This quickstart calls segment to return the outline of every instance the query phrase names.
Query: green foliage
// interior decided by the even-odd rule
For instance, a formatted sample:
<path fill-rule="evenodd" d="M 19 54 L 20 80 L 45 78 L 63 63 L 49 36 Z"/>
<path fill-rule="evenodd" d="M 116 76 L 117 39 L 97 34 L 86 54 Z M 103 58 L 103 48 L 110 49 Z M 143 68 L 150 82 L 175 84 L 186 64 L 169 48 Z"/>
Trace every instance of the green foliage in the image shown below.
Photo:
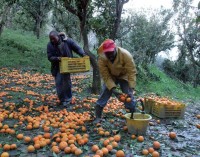
<path fill-rule="evenodd" d="M 21 67 L 34 69 L 36 71 L 44 72 L 48 72 L 50 67 L 49 61 L 47 60 L 46 47 L 48 41 L 48 37 L 46 37 L 41 39 L 37 39 L 31 34 L 26 32 L 9 30 L 5 30 L 2 34 L 1 38 L 0 39 L 0 46 L 1 44 L 0 50 L 1 58 L 0 63 L 1 67 L 10 67 L 14 68 Z"/>
<path fill-rule="evenodd" d="M 125 38 L 120 42 L 123 42 L 123 47 L 127 47 L 130 52 L 135 52 L 134 57 L 135 55 L 136 62 L 143 63 L 143 64 L 154 63 L 155 62 L 155 58 L 156 56 L 159 52 L 168 50 L 172 48 L 173 46 L 174 40 L 174 36 L 172 32 L 168 29 L 168 24 L 172 16 L 172 13 L 168 10 L 161 9 L 161 10 L 151 13 L 150 11 L 144 12 L 132 12 L 131 16 L 126 19 L 123 23 L 121 31 L 125 31 L 125 30 L 122 29 L 128 29 L 131 25 L 130 31 L 126 31 L 128 32 L 123 38 Z"/>
<path fill-rule="evenodd" d="M 156 76 L 160 78 L 159 81 L 151 80 L 149 78 L 149 81 L 145 81 L 140 78 L 138 78 L 137 85 L 137 91 L 139 95 L 144 95 L 147 93 L 154 93 L 161 96 L 167 96 L 178 99 L 183 100 L 188 99 L 199 100 L 200 98 L 200 94 L 199 96 L 200 91 L 200 87 L 196 88 L 193 88 L 192 85 L 188 84 L 185 84 L 179 81 L 168 77 L 163 71 L 159 70 L 156 66 L 152 65 L 153 66 L 149 66 L 151 73 L 155 74 Z"/>

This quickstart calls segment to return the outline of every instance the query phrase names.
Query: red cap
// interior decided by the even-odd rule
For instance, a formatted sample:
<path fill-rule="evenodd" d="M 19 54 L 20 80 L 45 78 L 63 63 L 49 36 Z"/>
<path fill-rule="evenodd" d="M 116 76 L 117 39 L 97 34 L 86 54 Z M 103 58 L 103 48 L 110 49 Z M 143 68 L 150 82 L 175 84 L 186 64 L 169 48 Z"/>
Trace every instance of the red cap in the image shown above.
<path fill-rule="evenodd" d="M 113 50 L 117 47 L 116 46 L 114 41 L 110 39 L 106 39 L 103 43 L 103 53 L 110 52 L 115 51 Z"/>

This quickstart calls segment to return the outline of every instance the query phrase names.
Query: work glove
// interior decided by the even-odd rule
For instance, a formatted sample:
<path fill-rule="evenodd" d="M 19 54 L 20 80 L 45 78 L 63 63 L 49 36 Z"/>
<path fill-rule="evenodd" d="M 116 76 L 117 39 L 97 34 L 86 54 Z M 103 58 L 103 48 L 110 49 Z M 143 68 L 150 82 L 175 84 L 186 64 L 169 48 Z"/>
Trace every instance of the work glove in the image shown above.
<path fill-rule="evenodd" d="M 118 98 L 118 97 L 122 94 L 118 92 L 116 88 L 117 87 L 113 87 L 111 90 L 114 95 Z"/>

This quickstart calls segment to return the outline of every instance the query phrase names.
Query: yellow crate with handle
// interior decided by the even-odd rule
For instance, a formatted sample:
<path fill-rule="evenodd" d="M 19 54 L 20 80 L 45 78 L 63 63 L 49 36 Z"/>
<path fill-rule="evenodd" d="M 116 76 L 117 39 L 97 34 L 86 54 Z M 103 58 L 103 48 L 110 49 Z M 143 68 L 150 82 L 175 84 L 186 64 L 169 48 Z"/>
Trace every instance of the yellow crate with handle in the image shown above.
<path fill-rule="evenodd" d="M 76 58 L 63 57 L 61 58 L 60 67 L 60 73 L 73 73 L 86 72 L 90 70 L 90 61 L 89 56 L 84 56 L 86 57 Z"/>
<path fill-rule="evenodd" d="M 183 118 L 184 116 L 186 105 L 181 103 L 170 102 L 170 104 L 164 104 L 160 102 L 155 102 L 152 107 L 152 114 L 160 118 Z"/>

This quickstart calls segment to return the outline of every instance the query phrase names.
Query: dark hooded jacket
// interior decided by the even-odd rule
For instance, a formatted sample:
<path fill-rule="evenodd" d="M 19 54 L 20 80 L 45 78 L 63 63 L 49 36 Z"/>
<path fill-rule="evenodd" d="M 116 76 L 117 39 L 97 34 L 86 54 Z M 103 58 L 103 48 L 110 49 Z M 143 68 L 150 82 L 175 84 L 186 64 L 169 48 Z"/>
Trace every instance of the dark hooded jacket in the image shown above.
<path fill-rule="evenodd" d="M 71 38 L 63 37 L 64 36 L 60 37 L 60 41 L 61 41 L 59 45 L 55 45 L 50 42 L 48 43 L 47 47 L 47 51 L 48 59 L 51 63 L 51 72 L 53 76 L 56 76 L 60 69 L 59 68 L 59 61 L 58 57 L 73 57 L 73 53 L 71 52 L 74 52 L 83 57 L 85 54 L 85 53 L 81 47 L 77 45 L 75 41 L 74 42 Z"/>

